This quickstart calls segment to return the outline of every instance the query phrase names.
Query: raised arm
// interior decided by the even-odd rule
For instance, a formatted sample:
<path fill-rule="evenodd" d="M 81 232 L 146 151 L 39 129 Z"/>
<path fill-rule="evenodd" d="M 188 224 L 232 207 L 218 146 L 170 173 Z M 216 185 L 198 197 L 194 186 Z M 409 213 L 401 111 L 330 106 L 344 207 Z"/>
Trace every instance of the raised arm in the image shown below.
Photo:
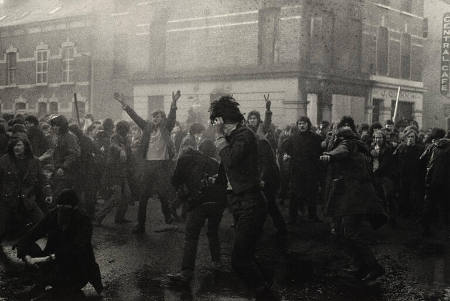
<path fill-rule="evenodd" d="M 272 122 L 272 114 L 271 107 L 270 94 L 267 94 L 267 97 L 265 94 L 264 97 L 266 106 L 265 117 L 262 127 L 262 130 L 264 134 L 266 134 L 270 131 Z"/>
<path fill-rule="evenodd" d="M 166 125 L 166 129 L 170 132 L 172 131 L 174 127 L 176 122 L 176 118 L 177 102 L 181 96 L 180 90 L 179 89 L 176 93 L 172 92 L 172 101 L 169 113 L 167 118 Z"/>
<path fill-rule="evenodd" d="M 116 100 L 121 104 L 122 108 L 138 126 L 143 130 L 147 127 L 147 122 L 136 113 L 130 106 L 125 103 L 124 99 L 124 95 L 120 94 L 116 92 L 115 94 L 114 92 L 114 99 Z"/>

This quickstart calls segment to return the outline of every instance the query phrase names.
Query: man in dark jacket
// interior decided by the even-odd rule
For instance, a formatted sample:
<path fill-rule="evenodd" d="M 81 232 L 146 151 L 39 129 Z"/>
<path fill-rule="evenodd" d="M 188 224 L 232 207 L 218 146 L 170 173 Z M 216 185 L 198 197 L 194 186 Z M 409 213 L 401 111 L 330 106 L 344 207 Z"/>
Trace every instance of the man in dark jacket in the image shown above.
<path fill-rule="evenodd" d="M 169 279 L 177 283 L 188 284 L 192 278 L 194 270 L 199 236 L 202 228 L 206 220 L 208 220 L 208 227 L 207 234 L 209 243 L 211 258 L 215 267 L 221 267 L 220 248 L 220 243 L 218 234 L 219 226 L 226 203 L 226 179 L 223 173 L 220 179 L 218 174 L 219 168 L 219 163 L 214 159 L 216 152 L 214 143 L 210 140 L 205 140 L 200 143 L 198 151 L 191 148 L 184 151 L 179 157 L 172 180 L 174 187 L 184 195 L 184 199 L 188 206 L 187 213 L 185 240 L 183 255 L 182 268 L 180 273 L 168 275 Z"/>
<path fill-rule="evenodd" d="M 318 220 L 316 209 L 320 175 L 321 166 L 319 163 L 319 158 L 322 151 L 321 144 L 322 140 L 320 136 L 312 131 L 310 119 L 304 116 L 299 119 L 297 123 L 298 130 L 284 142 L 280 151 L 290 157 L 291 191 L 291 197 L 289 211 L 290 218 L 289 223 L 293 224 L 297 221 L 298 213 L 299 206 L 307 206 L 309 218 L 316 221 Z"/>
<path fill-rule="evenodd" d="M 326 214 L 337 223 L 340 237 L 347 252 L 353 257 L 355 268 L 354 272 L 358 279 L 370 282 L 384 274 L 384 270 L 378 263 L 371 250 L 364 239 L 363 222 L 368 219 L 376 229 L 386 222 L 386 217 L 381 202 L 376 193 L 372 183 L 370 168 L 370 156 L 367 147 L 358 137 L 351 117 L 344 116 L 338 126 L 337 132 L 328 152 L 324 152 L 319 159 L 328 164 L 326 198 L 327 203 Z"/>
<path fill-rule="evenodd" d="M 50 120 L 50 125 L 52 126 L 52 130 L 56 135 L 57 139 L 55 148 L 53 152 L 53 161 L 55 172 L 53 176 L 55 195 L 58 195 L 63 189 L 70 188 L 75 188 L 76 184 L 79 159 L 81 152 L 78 139 L 75 135 L 69 132 L 69 127 L 67 119 L 62 115 L 57 115 Z"/>
<path fill-rule="evenodd" d="M 210 104 L 210 118 L 216 128 L 216 145 L 221 161 L 221 172 L 225 172 L 228 180 L 228 187 L 232 192 L 231 202 L 230 206 L 235 218 L 235 237 L 232 254 L 232 267 L 249 287 L 256 292 L 256 300 L 277 300 L 265 281 L 261 271 L 255 261 L 254 255 L 257 243 L 262 234 L 262 230 L 267 213 L 265 198 L 261 190 L 258 166 L 257 140 L 253 132 L 242 124 L 243 117 L 239 110 L 237 102 L 231 96 L 224 96 Z"/>
<path fill-rule="evenodd" d="M 49 143 L 47 139 L 42 131 L 39 127 L 39 120 L 34 116 L 30 115 L 25 118 L 25 125 L 27 129 L 27 134 L 30 141 L 34 156 L 39 157 L 46 152 L 49 148 Z"/>
<path fill-rule="evenodd" d="M 78 293 L 88 282 L 92 284 L 99 295 L 103 289 L 99 267 L 96 261 L 91 242 L 92 236 L 92 225 L 88 217 L 77 208 L 78 198 L 74 190 L 67 189 L 62 191 L 57 201 L 57 208 L 53 210 L 41 221 L 30 230 L 17 244 L 17 256 L 28 264 L 38 268 L 34 287 L 30 294 L 36 295 L 44 292 L 46 286 L 52 286 L 52 297 L 57 299 L 66 296 Z M 43 251 L 35 241 L 47 236 L 47 242 Z"/>
<path fill-rule="evenodd" d="M 427 235 L 431 234 L 431 226 L 435 220 L 439 221 L 440 226 L 444 228 L 448 237 L 450 230 L 449 204 L 448 200 L 450 193 L 450 139 L 445 138 L 445 129 L 434 128 L 431 133 L 432 144 L 428 146 L 421 158 L 427 162 L 426 168 L 425 185 L 425 194 L 423 216 L 423 220 L 424 234 Z"/>
<path fill-rule="evenodd" d="M 170 203 L 172 197 L 172 189 L 170 181 L 171 160 L 175 155 L 175 149 L 170 134 L 175 124 L 176 120 L 177 101 L 181 96 L 180 90 L 176 93 L 172 93 L 172 101 L 169 114 L 167 118 L 163 111 L 157 111 L 152 114 L 152 121 L 148 122 L 141 118 L 130 106 L 126 105 L 119 95 L 115 95 L 116 99 L 121 102 L 123 108 L 134 122 L 141 128 L 143 132 L 138 151 L 139 155 L 143 159 L 141 192 L 138 211 L 138 223 L 133 230 L 134 233 L 141 233 L 145 232 L 146 215 L 148 200 L 153 194 L 157 194 L 161 203 L 161 208 L 167 224 L 173 223 L 173 219 L 176 214 Z"/>
<path fill-rule="evenodd" d="M 94 218 L 95 210 L 96 198 L 98 183 L 97 177 L 99 168 L 98 161 L 101 158 L 102 154 L 98 146 L 90 138 L 86 136 L 78 126 L 74 124 L 69 127 L 70 132 L 76 136 L 79 142 L 80 150 L 80 155 L 76 178 L 76 189 L 80 194 L 80 198 L 81 202 L 80 206 L 82 210 L 85 210 L 86 214 L 92 219 Z"/>
<path fill-rule="evenodd" d="M 116 126 L 116 133 L 112 136 L 110 145 L 108 150 L 107 169 L 105 174 L 104 183 L 109 194 L 105 202 L 104 208 L 97 214 L 96 221 L 100 225 L 103 220 L 114 207 L 117 207 L 114 221 L 117 225 L 130 222 L 125 217 L 131 195 L 129 180 L 130 169 L 133 165 L 132 160 L 131 146 L 127 136 L 129 131 L 129 124 L 125 121 L 119 121 Z"/>

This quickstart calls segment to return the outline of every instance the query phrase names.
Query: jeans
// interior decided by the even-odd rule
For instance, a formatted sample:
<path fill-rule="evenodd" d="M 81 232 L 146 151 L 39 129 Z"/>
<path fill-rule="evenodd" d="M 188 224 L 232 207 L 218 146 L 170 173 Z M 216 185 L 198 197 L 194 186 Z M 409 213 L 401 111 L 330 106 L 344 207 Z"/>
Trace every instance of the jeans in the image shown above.
<path fill-rule="evenodd" d="M 274 225 L 278 231 L 283 233 L 287 231 L 285 221 L 278 206 L 276 202 L 276 193 L 272 190 L 269 188 L 264 188 L 264 194 L 267 200 L 267 205 L 268 213 L 270 216 Z"/>
<path fill-rule="evenodd" d="M 368 245 L 364 240 L 363 236 L 364 230 L 364 215 L 352 215 L 350 216 L 345 216 L 340 218 L 339 228 L 339 232 L 341 236 L 341 241 L 345 250 L 353 259 L 356 267 L 362 269 L 366 269 L 370 270 L 378 265 L 378 263 L 372 251 Z"/>
<path fill-rule="evenodd" d="M 103 209 L 98 213 L 97 218 L 102 220 L 112 211 L 114 207 L 117 207 L 115 217 L 115 221 L 119 222 L 124 219 L 127 210 L 130 197 L 131 194 L 128 181 L 125 177 L 121 182 L 122 183 L 112 186 L 111 191 L 112 189 L 112 194 L 105 202 Z"/>
<path fill-rule="evenodd" d="M 236 272 L 243 280 L 249 288 L 253 289 L 260 288 L 265 286 L 265 281 L 260 269 L 257 264 L 255 258 L 256 245 L 262 234 L 263 227 L 267 214 L 266 206 L 263 194 L 259 191 L 253 191 L 239 194 L 233 194 L 231 202 L 231 207 L 235 220 L 235 235 L 231 261 L 233 268 Z"/>
<path fill-rule="evenodd" d="M 138 210 L 138 226 L 145 227 L 148 199 L 155 194 L 157 195 L 161 203 L 161 209 L 166 221 L 168 221 L 174 214 L 174 210 L 171 205 L 170 202 L 174 195 L 173 187 L 170 182 L 171 172 L 171 162 L 168 160 L 163 160 L 159 161 L 147 161 L 143 162 L 141 178 L 141 191 Z"/>
<path fill-rule="evenodd" d="M 220 223 L 224 209 L 224 208 L 216 203 L 211 202 L 209 203 L 205 203 L 195 208 L 187 213 L 186 227 L 183 257 L 182 264 L 182 270 L 194 270 L 198 244 L 198 241 L 201 230 L 206 220 L 208 220 L 208 224 L 207 235 L 209 243 L 211 258 L 213 262 L 220 262 L 220 243 L 218 233 Z"/>

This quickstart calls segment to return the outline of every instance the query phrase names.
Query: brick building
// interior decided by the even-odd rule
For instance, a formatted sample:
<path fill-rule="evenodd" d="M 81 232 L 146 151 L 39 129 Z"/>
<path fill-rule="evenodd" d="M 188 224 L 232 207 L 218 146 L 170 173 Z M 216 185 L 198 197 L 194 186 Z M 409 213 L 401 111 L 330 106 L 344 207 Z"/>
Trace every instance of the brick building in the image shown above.
<path fill-rule="evenodd" d="M 369 101 L 366 107 L 369 121 L 385 121 L 392 118 L 398 86 L 402 87 L 399 99 L 398 118 L 415 119 L 421 126 L 423 117 L 423 94 L 425 90 L 422 78 L 424 44 L 426 40 L 424 36 L 424 26 L 426 22 L 423 16 L 424 0 L 380 0 L 376 1 L 364 0 L 362 71 L 370 73 L 370 78 L 373 82 L 370 92 Z"/>
<path fill-rule="evenodd" d="M 423 0 L 378 0 L 274 0 L 258 1 L 236 0 L 98 0 L 94 1 L 82 0 L 10 0 L 14 5 L 4 7 L 0 19 L 0 45 L 4 58 L 0 73 L 0 97 L 3 111 L 25 108 L 36 112 L 47 103 L 47 111 L 72 111 L 73 92 L 78 92 L 80 100 L 85 100 L 85 111 L 93 112 L 96 117 L 120 117 L 120 107 L 112 99 L 113 91 L 120 91 L 130 97 L 130 102 L 140 114 L 147 118 L 153 110 L 163 109 L 168 110 L 171 92 L 177 89 L 182 90 L 178 118 L 182 122 L 193 118 L 206 123 L 210 101 L 220 95 L 231 94 L 239 101 L 244 112 L 256 109 L 264 111 L 264 94 L 270 93 L 273 104 L 274 121 L 279 127 L 294 122 L 299 116 L 307 114 L 314 123 L 324 120 L 337 121 L 341 116 L 351 114 L 358 123 L 391 119 L 393 94 L 399 84 L 402 88 L 400 115 L 407 118 L 414 118 L 421 124 L 423 84 L 421 78 L 423 41 Z M 72 80 L 64 83 L 64 55 L 67 55 L 66 42 L 73 44 Z M 16 57 L 16 83 L 9 84 L 8 76 L 14 68 L 8 68 L 8 62 L 13 62 Z M 30 3 L 38 3 L 39 13 L 24 14 Z M 49 50 L 48 63 L 41 54 L 48 45 Z M 1 17 L 12 13 L 8 11 L 18 12 L 19 18 Z M 85 26 L 74 28 L 71 22 L 84 22 Z M 48 66 L 47 78 L 43 75 L 42 66 Z M 50 24 L 54 30 L 46 31 Z M 47 84 L 39 83 L 46 78 Z"/>
<path fill-rule="evenodd" d="M 74 118 L 74 93 L 77 94 L 78 105 L 81 116 L 89 112 L 100 118 L 108 116 L 120 117 L 118 108 L 111 106 L 113 87 L 121 87 L 113 73 L 114 68 L 113 33 L 111 26 L 111 16 L 114 12 L 114 6 L 109 0 L 98 0 L 94 1 L 84 0 L 3 0 L 0 9 L 0 112 L 29 112 L 41 116 L 51 113 L 61 113 Z"/>
<path fill-rule="evenodd" d="M 427 90 L 424 97 L 424 127 L 428 128 L 433 127 L 440 127 L 450 129 L 450 98 L 448 86 L 448 64 L 450 48 L 450 18 L 447 18 L 444 23 L 445 16 L 450 16 L 450 1 L 446 0 L 426 0 L 424 16 L 428 19 L 428 33 L 427 46 L 424 50 L 424 83 Z"/>

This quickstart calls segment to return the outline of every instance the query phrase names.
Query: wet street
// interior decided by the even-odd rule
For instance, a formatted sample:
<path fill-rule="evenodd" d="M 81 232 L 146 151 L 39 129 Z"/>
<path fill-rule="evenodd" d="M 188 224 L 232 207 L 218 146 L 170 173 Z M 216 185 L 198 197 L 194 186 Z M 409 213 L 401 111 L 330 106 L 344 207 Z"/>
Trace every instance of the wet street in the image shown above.
<path fill-rule="evenodd" d="M 284 300 L 450 300 L 450 253 L 442 238 L 432 238 L 422 239 L 417 231 L 406 230 L 407 227 L 414 230 L 413 224 L 407 226 L 406 222 L 400 227 L 394 230 L 387 225 L 377 232 L 371 232 L 369 239 L 372 243 L 377 257 L 386 269 L 386 274 L 378 283 L 368 286 L 358 282 L 344 272 L 343 268 L 348 266 L 349 260 L 341 250 L 334 236 L 329 234 L 328 227 L 320 223 L 303 222 L 291 228 L 286 246 L 274 235 L 275 230 L 268 218 L 265 234 L 259 246 L 258 259 L 267 277 L 279 291 Z M 184 227 L 183 222 L 165 226 L 158 201 L 151 201 L 146 234 L 138 235 L 131 234 L 132 224 L 124 225 L 115 225 L 112 221 L 112 215 L 107 217 L 102 226 L 94 228 L 94 236 L 93 243 L 105 286 L 104 300 L 248 300 L 250 296 L 230 268 L 231 241 L 233 236 L 232 221 L 230 214 L 226 212 L 221 226 L 222 256 L 225 268 L 219 271 L 212 269 L 206 236 L 202 234 L 200 240 L 195 278 L 190 288 L 175 288 L 168 285 L 165 275 L 179 271 L 183 244 Z M 6 300 L 19 300 L 13 295 L 21 286 L 21 276 L 2 273 L 0 297 Z M 95 300 L 95 293 L 90 285 L 83 290 L 88 299 Z M 135 217 L 137 206 L 131 207 L 126 216 L 131 220 Z M 6 248 L 12 258 L 14 253 Z"/>

